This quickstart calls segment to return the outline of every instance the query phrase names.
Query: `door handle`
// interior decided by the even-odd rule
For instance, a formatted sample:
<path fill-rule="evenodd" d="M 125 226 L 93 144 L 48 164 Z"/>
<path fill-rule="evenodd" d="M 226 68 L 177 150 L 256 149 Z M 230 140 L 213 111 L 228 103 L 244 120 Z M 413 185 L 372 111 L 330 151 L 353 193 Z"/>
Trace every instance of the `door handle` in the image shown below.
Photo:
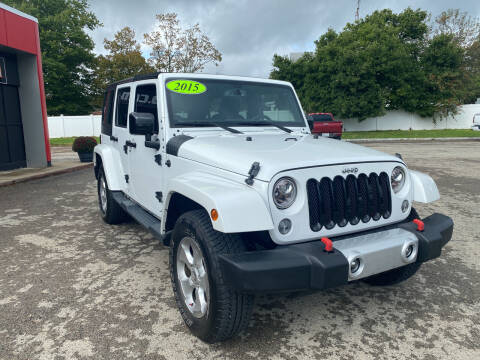
<path fill-rule="evenodd" d="M 157 141 L 146 140 L 145 143 L 145 147 L 146 147 L 158 150 L 160 149 L 160 143 L 161 142 Z"/>
<path fill-rule="evenodd" d="M 127 140 L 125 143 L 126 146 L 136 148 L 136 143 L 131 141 Z"/>
<path fill-rule="evenodd" d="M 118 142 L 118 137 L 112 136 L 114 135 L 110 135 L 110 140 L 114 142 Z"/>
<path fill-rule="evenodd" d="M 136 148 L 136 143 L 132 142 L 128 140 L 125 142 L 125 146 L 124 144 L 123 149 L 126 155 L 128 152 L 128 147 L 131 147 Z"/>

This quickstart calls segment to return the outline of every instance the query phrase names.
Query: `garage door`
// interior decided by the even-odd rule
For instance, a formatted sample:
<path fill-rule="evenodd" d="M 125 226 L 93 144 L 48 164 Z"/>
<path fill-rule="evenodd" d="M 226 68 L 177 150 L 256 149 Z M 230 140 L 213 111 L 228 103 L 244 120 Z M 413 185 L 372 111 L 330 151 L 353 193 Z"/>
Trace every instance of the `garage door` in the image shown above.
<path fill-rule="evenodd" d="M 18 89 L 16 86 L 0 84 L 0 170 L 8 170 L 26 166 L 26 161 L 25 148 L 19 98 Z"/>

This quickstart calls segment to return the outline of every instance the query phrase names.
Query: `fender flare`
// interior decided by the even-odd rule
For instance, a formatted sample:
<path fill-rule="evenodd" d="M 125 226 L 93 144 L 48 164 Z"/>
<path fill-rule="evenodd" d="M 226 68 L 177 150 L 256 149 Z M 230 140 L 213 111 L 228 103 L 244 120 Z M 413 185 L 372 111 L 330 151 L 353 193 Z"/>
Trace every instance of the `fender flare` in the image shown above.
<path fill-rule="evenodd" d="M 413 188 L 413 201 L 424 203 L 429 203 L 440 199 L 440 195 L 438 189 L 434 180 L 428 175 L 424 173 L 413 170 L 409 171 L 411 179 Z"/>
<path fill-rule="evenodd" d="M 117 151 L 108 146 L 104 144 L 99 144 L 94 148 L 94 152 L 100 156 L 106 179 L 109 189 L 113 191 L 124 191 L 125 183 L 123 175 L 124 174 L 123 169 L 122 162 L 120 156 Z M 95 163 L 95 167 L 99 166 L 96 162 L 96 155 L 94 158 Z"/>
<path fill-rule="evenodd" d="M 273 223 L 268 206 L 257 191 L 249 186 L 210 174 L 199 172 L 191 172 L 172 179 L 168 182 L 168 186 L 166 203 L 168 208 L 171 197 L 174 193 L 178 193 L 201 205 L 210 215 L 211 209 L 216 209 L 218 213 L 218 220 L 212 221 L 212 225 L 215 230 L 225 233 L 233 233 L 257 231 L 269 230 L 273 229 Z M 166 224 L 168 209 L 164 213 L 162 223 Z"/>

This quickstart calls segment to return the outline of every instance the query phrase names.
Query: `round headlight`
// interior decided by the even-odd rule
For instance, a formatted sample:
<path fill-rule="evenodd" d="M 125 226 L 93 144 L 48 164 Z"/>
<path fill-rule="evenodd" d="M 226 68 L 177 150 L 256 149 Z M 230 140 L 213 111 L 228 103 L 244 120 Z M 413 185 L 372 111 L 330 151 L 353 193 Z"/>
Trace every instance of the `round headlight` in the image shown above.
<path fill-rule="evenodd" d="M 397 193 L 403 188 L 403 187 L 405 183 L 405 178 L 406 176 L 405 171 L 402 167 L 398 166 L 393 169 L 391 176 L 391 182 L 392 188 L 396 194 Z"/>
<path fill-rule="evenodd" d="M 273 199 L 276 206 L 280 209 L 285 209 L 292 205 L 296 198 L 297 192 L 297 188 L 295 182 L 292 178 L 287 177 L 283 177 L 276 181 L 273 188 Z"/>

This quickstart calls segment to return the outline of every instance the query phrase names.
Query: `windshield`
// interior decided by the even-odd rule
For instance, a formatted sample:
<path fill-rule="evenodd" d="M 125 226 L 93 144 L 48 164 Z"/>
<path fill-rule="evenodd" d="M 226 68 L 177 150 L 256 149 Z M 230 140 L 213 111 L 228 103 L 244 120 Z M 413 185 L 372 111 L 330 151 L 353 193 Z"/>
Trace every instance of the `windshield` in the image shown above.
<path fill-rule="evenodd" d="M 305 122 L 293 91 L 290 87 L 284 85 L 237 81 L 232 80 L 169 78 L 166 82 L 166 96 L 171 127 L 216 126 L 220 125 L 233 126 L 252 126 L 263 125 L 305 127 Z"/>

